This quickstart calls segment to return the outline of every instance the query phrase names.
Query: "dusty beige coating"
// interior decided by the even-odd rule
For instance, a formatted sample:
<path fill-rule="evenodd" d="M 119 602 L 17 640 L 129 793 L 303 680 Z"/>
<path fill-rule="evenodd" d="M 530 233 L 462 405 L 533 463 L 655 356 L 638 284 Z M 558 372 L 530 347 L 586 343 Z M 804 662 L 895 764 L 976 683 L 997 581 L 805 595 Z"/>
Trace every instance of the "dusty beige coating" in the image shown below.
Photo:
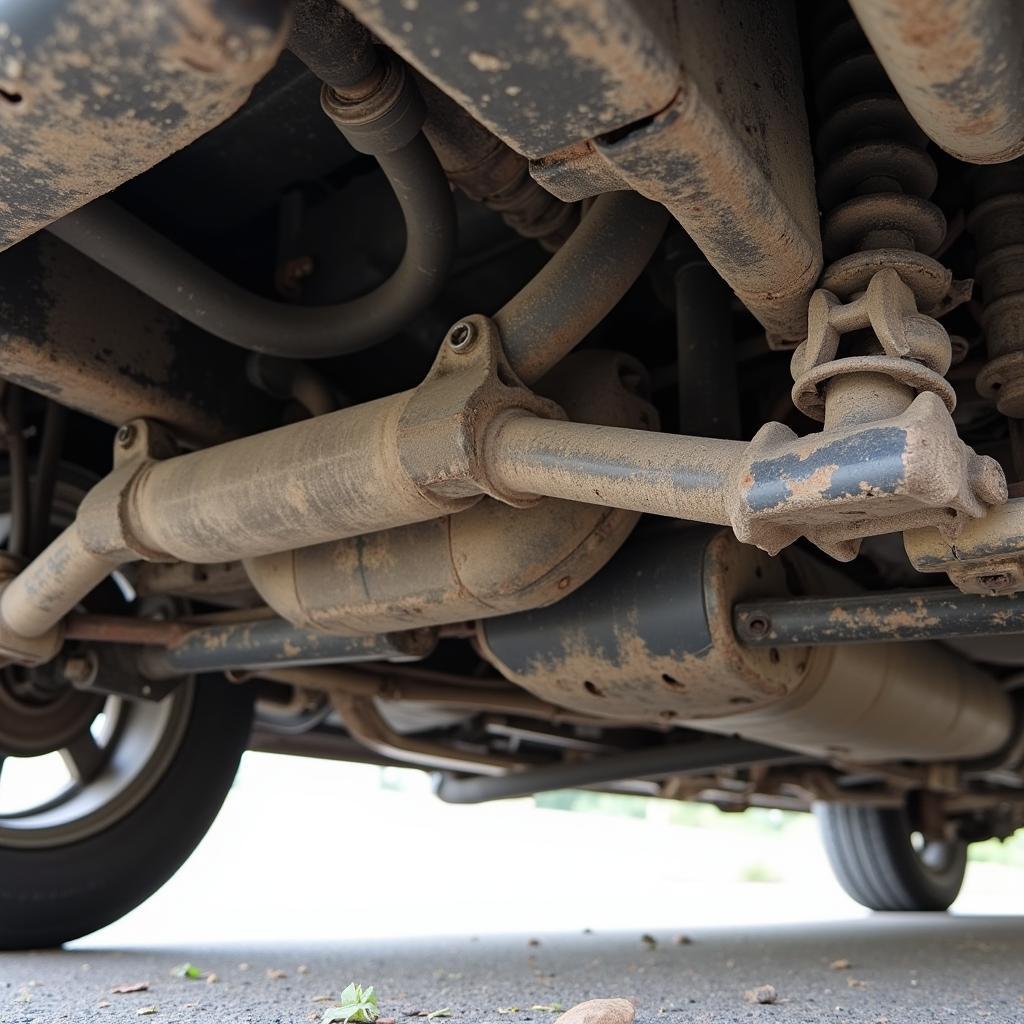
<path fill-rule="evenodd" d="M 716 719 L 701 718 L 701 729 L 736 735 L 816 755 L 868 763 L 904 760 L 967 760 L 989 756 L 1009 742 L 1016 722 L 1012 703 L 993 678 L 935 643 L 824 646 L 811 650 L 807 675 L 795 692 L 765 708 Z"/>
<path fill-rule="evenodd" d="M 0 245 L 1 249 L 134 177 L 229 118 L 245 101 L 254 83 L 274 65 L 287 35 L 287 20 L 281 17 L 274 28 L 251 25 L 243 31 L 211 0 L 162 0 L 158 3 L 129 0 L 69 0 L 47 35 L 31 47 L 18 30 L 24 14 L 0 23 L 0 90 L 18 102 L 0 102 L 0 178 L 9 186 L 0 202 Z M 25 202 L 8 203 L 19 179 L 26 184 Z M 158 82 L 160 88 L 133 94 L 146 81 Z M 31 193 L 33 183 L 45 184 L 46 198 Z"/>
<path fill-rule="evenodd" d="M 633 529 L 638 514 L 595 505 L 544 500 L 526 508 L 514 508 L 487 497 L 468 510 L 424 523 L 245 561 L 249 577 L 264 600 L 293 624 L 349 635 L 468 620 L 550 604 L 576 589 L 604 565 Z M 642 365 L 630 357 L 610 352 L 588 351 L 571 354 L 537 386 L 540 393 L 556 401 L 572 418 L 620 426 L 655 426 L 657 413 L 637 392 L 647 377 Z"/>
<path fill-rule="evenodd" d="M 1024 28 L 1024 12 L 1015 0 L 851 0 L 852 8 L 897 91 L 915 119 L 933 141 L 960 160 L 984 164 L 1008 161 L 1024 152 L 1024 70 L 1019 62 Z"/>
<path fill-rule="evenodd" d="M 74 524 L 10 583 L 0 602 L 0 617 L 24 625 L 26 637 L 46 632 L 116 565 L 137 559 L 212 562 L 254 556 L 431 519 L 468 506 L 491 488 L 479 454 L 479 434 L 492 417 L 509 408 L 529 409 L 538 414 L 564 415 L 556 405 L 525 390 L 509 371 L 491 326 L 480 317 L 459 322 L 469 343 L 443 345 L 428 380 L 421 388 L 197 452 L 169 458 L 167 438 L 144 422 L 127 425 L 119 434 L 116 469 L 84 498 Z"/>
<path fill-rule="evenodd" d="M 725 480 L 748 448 L 744 442 L 689 437 L 575 423 L 545 423 L 534 417 L 510 415 L 496 424 L 487 442 L 493 477 L 510 493 L 542 495 L 576 501 L 610 505 L 706 523 L 723 524 L 729 522 L 725 506 Z"/>

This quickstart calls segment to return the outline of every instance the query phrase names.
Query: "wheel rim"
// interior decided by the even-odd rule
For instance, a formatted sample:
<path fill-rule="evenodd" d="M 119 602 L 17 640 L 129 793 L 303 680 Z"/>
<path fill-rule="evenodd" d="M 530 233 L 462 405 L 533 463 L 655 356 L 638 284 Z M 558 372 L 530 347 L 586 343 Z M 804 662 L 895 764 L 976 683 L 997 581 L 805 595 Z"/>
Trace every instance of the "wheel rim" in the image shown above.
<path fill-rule="evenodd" d="M 0 848 L 46 848 L 80 841 L 106 829 L 132 812 L 162 778 L 180 746 L 192 707 L 195 684 L 186 681 L 160 702 L 135 701 L 76 690 L 58 681 L 51 666 L 32 671 L 9 666 L 0 673 Z M 54 498 L 52 522 L 57 529 L 70 523 L 84 490 L 61 480 Z M 0 508 L 5 508 L 9 491 L 8 479 L 0 477 Z M 9 518 L 0 514 L 0 543 L 5 542 Z"/>

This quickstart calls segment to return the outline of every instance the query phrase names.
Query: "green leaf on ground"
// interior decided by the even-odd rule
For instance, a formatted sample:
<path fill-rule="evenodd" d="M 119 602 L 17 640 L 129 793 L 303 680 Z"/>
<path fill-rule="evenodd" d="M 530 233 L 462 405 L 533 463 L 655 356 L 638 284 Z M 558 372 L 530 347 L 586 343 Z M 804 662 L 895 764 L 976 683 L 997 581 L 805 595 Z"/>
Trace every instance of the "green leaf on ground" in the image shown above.
<path fill-rule="evenodd" d="M 205 977 L 205 973 L 191 963 L 184 963 L 176 967 L 171 971 L 172 975 L 193 980 L 198 980 Z"/>
<path fill-rule="evenodd" d="M 320 1024 L 373 1024 L 380 1015 L 377 996 L 372 986 L 364 990 L 361 985 L 350 983 L 340 995 L 340 1005 L 326 1009 Z"/>

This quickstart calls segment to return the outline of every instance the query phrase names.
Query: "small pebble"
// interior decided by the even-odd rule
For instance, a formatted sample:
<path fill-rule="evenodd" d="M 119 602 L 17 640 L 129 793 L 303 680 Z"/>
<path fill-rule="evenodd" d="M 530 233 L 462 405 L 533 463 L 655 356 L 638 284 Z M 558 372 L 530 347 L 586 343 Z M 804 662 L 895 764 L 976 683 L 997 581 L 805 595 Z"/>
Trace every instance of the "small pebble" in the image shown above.
<path fill-rule="evenodd" d="M 745 997 L 746 1001 L 759 1004 L 766 1005 L 775 1004 L 778 1000 L 778 993 L 774 986 L 766 984 L 746 992 Z"/>

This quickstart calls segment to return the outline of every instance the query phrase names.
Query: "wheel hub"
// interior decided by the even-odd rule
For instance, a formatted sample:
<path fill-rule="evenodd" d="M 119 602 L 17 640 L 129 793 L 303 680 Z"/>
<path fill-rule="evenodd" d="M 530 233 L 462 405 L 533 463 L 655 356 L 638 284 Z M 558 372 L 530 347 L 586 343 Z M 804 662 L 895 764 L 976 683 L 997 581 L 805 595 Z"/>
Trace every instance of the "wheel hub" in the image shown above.
<path fill-rule="evenodd" d="M 105 698 L 97 694 L 84 693 L 66 685 L 56 686 L 45 669 L 25 672 L 9 667 L 0 672 L 0 756 L 31 757 L 47 754 L 68 747 L 74 739 L 86 732 L 103 707 Z"/>

